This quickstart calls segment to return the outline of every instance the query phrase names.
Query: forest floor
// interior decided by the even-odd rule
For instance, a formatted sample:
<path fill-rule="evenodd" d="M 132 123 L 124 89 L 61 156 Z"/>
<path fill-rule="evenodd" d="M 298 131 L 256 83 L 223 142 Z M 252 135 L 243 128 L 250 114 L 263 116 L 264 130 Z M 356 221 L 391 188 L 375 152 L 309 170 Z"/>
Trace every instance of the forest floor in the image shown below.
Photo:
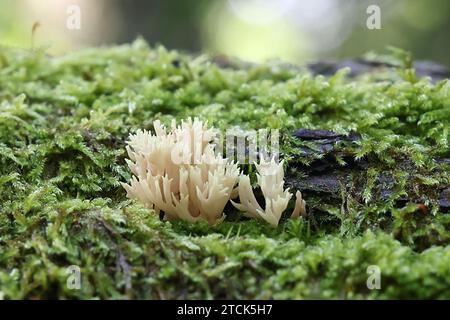
<path fill-rule="evenodd" d="M 93 298 L 195 299 L 199 298 L 272 299 L 332 298 L 355 299 L 450 298 L 450 217 L 448 213 L 450 192 L 450 153 L 448 148 L 450 115 L 450 80 L 423 77 L 415 72 L 413 62 L 407 53 L 395 49 L 384 55 L 367 55 L 372 67 L 357 74 L 345 68 L 326 73 L 316 65 L 310 70 L 274 61 L 258 65 L 205 56 L 194 57 L 160 47 L 149 47 L 142 39 L 128 45 L 88 49 L 58 57 L 48 56 L 44 50 L 25 50 L 0 47 L 0 299 Z M 242 218 L 230 205 L 226 207 L 227 220 L 215 227 L 205 223 L 163 222 L 154 212 L 127 198 L 120 182 L 130 182 L 131 175 L 126 164 L 125 144 L 129 135 L 139 129 L 151 129 L 156 118 L 165 124 L 189 117 L 198 117 L 223 130 L 233 127 L 248 129 L 279 129 L 281 134 L 281 156 L 286 162 L 286 185 L 302 191 L 309 216 L 298 220 L 283 219 L 278 228 Z M 79 270 L 81 284 L 71 282 Z M 241 169 L 255 177 L 248 164 Z M 371 286 L 378 275 L 381 285 Z"/>

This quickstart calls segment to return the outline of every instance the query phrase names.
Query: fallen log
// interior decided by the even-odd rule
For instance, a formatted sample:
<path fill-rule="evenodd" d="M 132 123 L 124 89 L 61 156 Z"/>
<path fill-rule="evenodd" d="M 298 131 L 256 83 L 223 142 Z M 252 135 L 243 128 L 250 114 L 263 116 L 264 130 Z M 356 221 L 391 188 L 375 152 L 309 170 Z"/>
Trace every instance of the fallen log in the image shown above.
<path fill-rule="evenodd" d="M 286 179 L 288 185 L 294 189 L 299 189 L 306 195 L 319 195 L 324 203 L 338 203 L 342 198 L 342 194 L 352 179 L 352 194 L 361 195 L 364 189 L 367 169 L 371 164 L 367 158 L 356 160 L 351 156 L 340 151 L 337 146 L 342 143 L 352 143 L 361 139 L 358 134 L 353 132 L 346 136 L 327 130 L 319 130 L 299 129 L 293 132 L 293 136 L 300 141 L 308 141 L 308 146 L 300 146 L 302 154 L 306 157 L 316 158 L 310 164 L 304 165 L 294 160 L 294 166 L 300 170 L 302 174 L 300 178 L 288 173 Z M 396 181 L 390 174 L 382 172 L 376 180 L 373 201 L 387 201 L 393 194 Z M 438 199 L 440 210 L 448 213 L 450 206 L 450 186 L 439 186 L 437 190 L 439 194 Z M 400 168 L 411 174 L 408 180 L 407 189 L 411 188 L 413 173 L 417 170 L 411 161 L 407 160 L 396 164 Z M 409 202 L 416 202 L 420 199 L 413 199 L 403 196 L 395 200 L 398 206 L 402 206 Z M 336 160 L 337 156 L 345 160 L 345 165 L 339 164 Z M 439 159 L 435 162 L 450 163 L 450 159 Z"/>
<path fill-rule="evenodd" d="M 353 196 L 360 201 L 364 202 L 362 195 L 366 186 L 367 168 L 380 164 L 366 157 L 356 161 L 353 155 L 343 153 L 336 147 L 343 143 L 350 144 L 361 139 L 359 133 L 353 132 L 346 136 L 332 131 L 322 130 L 312 130 L 300 128 L 293 132 L 293 136 L 300 142 L 308 142 L 309 147 L 302 145 L 300 149 L 302 156 L 314 159 L 311 163 L 305 165 L 295 159 L 289 164 L 299 171 L 287 171 L 286 176 L 286 182 L 288 186 L 302 191 L 306 199 L 317 198 L 321 202 L 312 209 L 321 211 L 321 207 L 331 205 L 337 206 L 341 205 L 343 192 L 350 188 Z M 337 61 L 321 61 L 302 66 L 284 64 L 280 67 L 300 73 L 308 70 L 315 75 L 331 76 L 344 67 L 349 69 L 348 76 L 352 78 L 366 73 L 379 72 L 386 70 L 394 70 L 396 66 L 387 62 L 374 61 L 362 58 L 357 58 Z M 421 197 L 416 195 L 407 196 L 403 195 L 396 197 L 395 202 L 396 207 L 402 207 L 409 203 L 423 203 L 426 199 L 435 198 L 441 212 L 449 212 L 450 206 L 450 185 L 440 185 L 430 191 L 434 194 Z M 388 201 L 394 195 L 396 184 L 395 178 L 388 171 L 379 173 L 374 184 L 372 201 Z M 430 77 L 433 83 L 450 78 L 450 70 L 444 66 L 428 61 L 417 61 L 412 64 L 417 77 Z M 247 69 L 255 66 L 255 64 L 223 56 L 214 56 L 213 61 L 222 68 Z M 395 165 L 408 173 L 408 177 L 405 188 L 410 190 L 414 188 L 414 174 L 418 171 L 412 162 L 407 159 L 398 161 Z M 450 159 L 435 159 L 435 163 L 445 163 L 450 164 Z M 338 164 L 337 156 L 345 161 L 345 165 Z"/>

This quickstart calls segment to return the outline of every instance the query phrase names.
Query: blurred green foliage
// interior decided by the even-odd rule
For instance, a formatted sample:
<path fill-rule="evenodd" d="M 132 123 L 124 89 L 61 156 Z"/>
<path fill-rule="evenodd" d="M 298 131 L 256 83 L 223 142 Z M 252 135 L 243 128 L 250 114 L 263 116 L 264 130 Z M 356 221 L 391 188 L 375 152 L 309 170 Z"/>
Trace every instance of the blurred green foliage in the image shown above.
<path fill-rule="evenodd" d="M 4 10 L 0 10 L 0 43 L 29 48 L 32 42 L 31 29 L 34 22 L 39 21 L 41 25 L 34 36 L 36 44 L 48 46 L 51 52 L 58 54 L 80 48 L 115 43 L 128 43 L 141 34 L 149 43 L 161 43 L 170 48 L 195 52 L 206 51 L 229 54 L 252 61 L 267 58 L 283 58 L 300 64 L 306 61 L 359 56 L 368 51 L 380 51 L 391 44 L 412 52 L 415 59 L 427 59 L 449 66 L 450 2 L 443 0 L 359 0 L 343 1 L 337 0 L 309 1 L 276 1 L 280 5 L 269 7 L 284 14 L 274 21 L 264 24 L 252 22 L 253 17 L 247 12 L 248 17 L 229 3 L 247 3 L 239 0 L 195 1 L 174 0 L 164 1 L 127 0 L 69 1 L 52 0 L 40 1 L 22 0 L 18 1 L 4 0 L 0 4 Z M 67 17 L 66 8 L 70 4 L 77 4 L 81 7 L 82 26 L 80 30 L 68 30 L 64 21 Z M 365 26 L 368 15 L 366 10 L 369 5 L 379 5 L 381 12 L 381 30 L 370 30 Z M 272 1 L 247 1 L 248 6 L 253 5 L 255 9 L 249 11 L 264 20 L 266 13 L 259 6 Z"/>

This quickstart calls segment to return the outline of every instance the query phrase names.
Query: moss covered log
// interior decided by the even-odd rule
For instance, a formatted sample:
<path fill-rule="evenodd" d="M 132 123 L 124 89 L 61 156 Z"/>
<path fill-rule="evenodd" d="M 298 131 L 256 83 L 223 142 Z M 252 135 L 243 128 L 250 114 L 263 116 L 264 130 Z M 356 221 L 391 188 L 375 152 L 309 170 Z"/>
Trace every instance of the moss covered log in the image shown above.
<path fill-rule="evenodd" d="M 0 47 L 0 298 L 10 299 L 23 298 L 144 298 L 161 299 L 184 298 L 290 298 L 450 298 L 450 215 L 448 211 L 450 179 L 449 161 L 450 85 L 449 80 L 418 77 L 408 54 L 395 49 L 386 55 L 367 55 L 376 67 L 354 75 L 346 68 L 326 76 L 278 62 L 254 65 L 183 54 L 137 40 L 129 45 L 84 50 L 59 57 L 47 56 L 44 50 L 25 50 Z M 138 129 L 151 129 L 155 118 L 165 123 L 195 115 L 223 130 L 235 126 L 250 129 L 279 129 L 281 133 L 281 157 L 285 159 L 287 184 L 301 190 L 308 205 L 308 217 L 294 221 L 286 219 L 276 228 L 242 218 L 230 205 L 226 207 L 227 220 L 216 227 L 204 223 L 162 222 L 154 213 L 127 199 L 120 182 L 129 181 L 131 176 L 125 162 L 125 140 Z M 381 289 L 369 290 L 366 284 L 369 265 L 379 266 L 381 273 Z M 68 266 L 79 266 L 81 273 L 81 288 L 74 289 L 67 285 Z M 255 178 L 252 168 L 243 166 Z"/>

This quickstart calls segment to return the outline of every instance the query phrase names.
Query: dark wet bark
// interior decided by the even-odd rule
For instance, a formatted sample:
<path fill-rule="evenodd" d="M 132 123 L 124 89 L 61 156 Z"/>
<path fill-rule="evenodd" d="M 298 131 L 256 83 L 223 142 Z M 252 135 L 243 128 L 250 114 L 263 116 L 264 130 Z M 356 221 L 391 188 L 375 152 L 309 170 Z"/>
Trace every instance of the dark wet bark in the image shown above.
<path fill-rule="evenodd" d="M 350 68 L 349 76 L 354 77 L 365 73 L 377 71 L 387 68 L 394 68 L 394 65 L 383 62 L 372 61 L 361 58 L 356 58 L 337 61 L 323 61 L 311 63 L 303 67 L 292 64 L 284 64 L 287 69 L 297 71 L 308 70 L 316 75 L 330 76 L 334 74 L 339 70 L 343 68 Z M 431 77 L 433 83 L 441 80 L 450 78 L 450 70 L 446 67 L 430 61 L 416 61 L 413 65 L 414 68 L 418 77 Z M 222 68 L 245 69 L 255 66 L 255 64 L 235 59 L 233 59 L 223 55 L 214 56 L 212 61 Z"/>
<path fill-rule="evenodd" d="M 377 69 L 388 68 L 392 68 L 395 66 L 385 63 L 370 61 L 358 58 L 359 59 L 352 59 L 340 61 L 333 61 L 312 63 L 306 67 L 315 74 L 330 75 L 335 74 L 338 70 L 346 67 L 350 69 L 349 75 L 352 77 L 365 73 L 376 71 Z M 422 77 L 427 76 L 431 77 L 433 82 L 436 82 L 450 77 L 450 71 L 444 66 L 428 61 L 418 61 L 413 64 L 417 77 Z"/>
<path fill-rule="evenodd" d="M 298 129 L 292 135 L 303 142 L 308 142 L 308 146 L 300 146 L 301 151 L 304 156 L 316 158 L 307 166 L 293 160 L 292 165 L 298 168 L 304 176 L 298 177 L 294 174 L 286 174 L 286 184 L 295 189 L 299 189 L 306 195 L 320 196 L 321 201 L 326 204 L 339 204 L 342 199 L 342 192 L 351 192 L 354 197 L 362 201 L 361 196 L 366 184 L 366 176 L 367 168 L 373 164 L 370 160 L 366 158 L 356 161 L 352 155 L 345 153 L 338 145 L 353 143 L 361 138 L 357 133 L 352 133 L 346 136 L 328 130 L 320 130 Z M 395 191 L 396 182 L 390 172 L 382 172 L 378 175 L 374 188 L 372 201 L 388 201 Z M 441 211 L 448 212 L 450 207 L 450 187 L 441 186 L 436 189 L 439 193 L 438 200 Z M 409 173 L 414 173 L 417 169 L 411 161 L 405 160 L 395 164 L 401 169 Z M 420 203 L 420 198 L 399 197 L 396 201 L 398 205 L 402 206 L 409 202 Z M 342 166 L 336 160 L 337 155 L 347 163 Z M 450 159 L 441 159 L 437 162 L 450 162 Z M 409 175 L 408 184 L 414 183 L 410 180 L 413 175 Z M 346 189 L 351 185 L 351 190 Z M 407 188 L 412 188 L 410 184 Z"/>

